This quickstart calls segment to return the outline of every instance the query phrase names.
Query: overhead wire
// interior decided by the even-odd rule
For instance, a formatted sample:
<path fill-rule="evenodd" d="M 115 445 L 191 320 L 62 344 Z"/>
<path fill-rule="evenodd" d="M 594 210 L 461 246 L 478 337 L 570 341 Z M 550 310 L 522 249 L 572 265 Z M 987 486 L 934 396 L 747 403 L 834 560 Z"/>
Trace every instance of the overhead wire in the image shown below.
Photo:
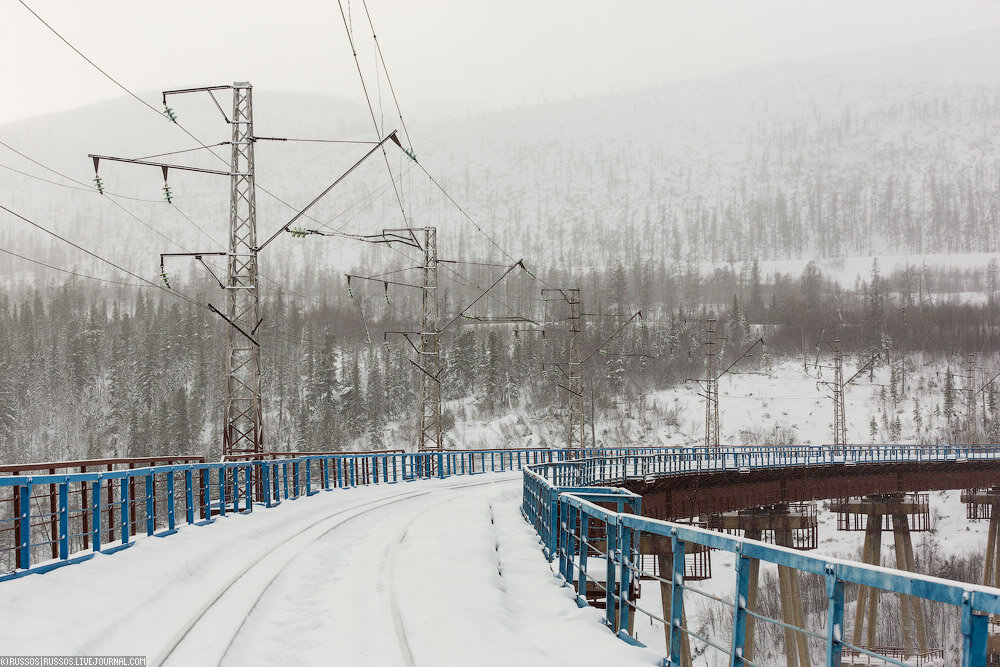
<path fill-rule="evenodd" d="M 98 65 L 75 46 L 51 25 L 47 22 L 23 0 L 18 0 L 27 10 L 58 38 L 95 69 L 131 97 L 153 112 L 160 118 L 167 121 L 176 126 L 186 135 L 197 143 L 202 148 L 206 149 L 218 160 L 228 165 L 228 161 L 217 153 L 213 149 L 180 123 L 175 120 L 171 121 L 162 113 L 136 94 Z M 254 187 L 293 211 L 299 210 L 287 201 L 267 189 L 257 181 Z M 305 216 L 317 222 L 314 218 Z"/>
<path fill-rule="evenodd" d="M 347 17 L 344 11 L 342 0 L 338 0 L 338 3 L 351 49 L 367 104 L 373 124 L 377 136 L 381 136 L 381 134 L 365 79 L 358 56 L 352 31 L 348 23 Z M 402 215 L 405 225 L 409 227 L 405 209 L 400 192 L 393 179 L 393 187 Z M 383 145 L 382 152 L 387 170 L 392 178 L 392 173 L 387 154 Z"/>
<path fill-rule="evenodd" d="M 102 262 L 150 286 L 176 296 L 201 307 L 205 307 L 194 299 L 184 294 L 168 288 L 149 280 L 86 248 L 49 229 L 1 204 L 0 209 L 53 237 Z"/>
<path fill-rule="evenodd" d="M 89 185 L 56 170 L 0 140 L 1 145 L 34 164 L 62 178 L 84 187 L 79 188 L 33 176 L 32 177 L 51 184 L 74 190 L 83 190 L 100 195 Z M 161 200 L 154 200 L 142 199 L 106 192 L 102 195 L 109 197 L 109 201 L 150 231 L 166 241 L 183 250 L 188 251 L 186 247 L 160 232 L 116 201 L 114 197 L 142 202 L 160 204 Z M 175 206 L 170 205 L 203 234 L 214 241 L 212 237 L 199 225 Z"/>
<path fill-rule="evenodd" d="M 118 281 L 102 278 L 65 269 L 28 257 L 0 247 L 0 252 L 29 262 L 40 266 L 66 274 L 71 276 L 85 278 L 106 283 L 125 286 L 144 288 L 148 288 L 150 285 Z"/>

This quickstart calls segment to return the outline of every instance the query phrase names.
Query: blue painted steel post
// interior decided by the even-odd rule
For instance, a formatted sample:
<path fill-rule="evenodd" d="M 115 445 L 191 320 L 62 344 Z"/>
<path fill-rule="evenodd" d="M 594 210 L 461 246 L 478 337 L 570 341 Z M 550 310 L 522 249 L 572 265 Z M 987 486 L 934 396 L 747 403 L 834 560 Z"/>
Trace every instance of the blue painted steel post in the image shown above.
<path fill-rule="evenodd" d="M 569 517 L 573 508 L 567 503 L 560 502 L 561 512 L 563 519 L 557 523 L 557 553 L 559 561 L 559 572 L 565 581 L 569 582 L 569 577 L 566 576 L 569 545 Z"/>
<path fill-rule="evenodd" d="M 989 617 L 985 615 L 974 613 L 972 605 L 973 592 L 967 591 L 963 593 L 961 629 L 963 636 L 963 650 L 961 667 L 982 667 L 986 665 L 986 648 Z"/>
<path fill-rule="evenodd" d="M 826 569 L 826 590 L 828 598 L 827 638 L 826 643 L 826 667 L 840 667 L 842 658 L 844 627 L 844 582 L 838 579 L 835 567 L 828 565 Z"/>
<path fill-rule="evenodd" d="M 239 512 L 239 477 L 240 469 L 239 465 L 235 465 L 231 469 L 233 473 L 232 480 L 232 510 L 234 514 Z"/>
<path fill-rule="evenodd" d="M 325 458 L 321 461 L 323 462 L 322 473 L 322 483 L 324 491 L 330 489 L 329 458 Z"/>
<path fill-rule="evenodd" d="M 203 484 L 201 485 L 202 491 L 202 505 L 204 509 L 204 518 L 208 521 L 212 521 L 210 501 L 210 492 L 211 488 L 210 479 L 206 480 L 203 476 Z M 207 476 L 210 477 L 210 470 L 202 472 Z"/>
<path fill-rule="evenodd" d="M 129 513 L 128 510 L 129 504 L 128 479 L 124 477 L 119 479 L 120 485 L 120 515 L 121 541 L 123 545 L 129 543 L 130 531 Z"/>
<path fill-rule="evenodd" d="M 58 529 L 59 543 L 59 558 L 65 560 L 69 558 L 69 517 L 68 498 L 69 484 L 66 482 L 58 485 L 58 519 L 59 525 Z"/>
<path fill-rule="evenodd" d="M 186 509 L 186 519 L 188 524 L 194 524 L 194 518 L 193 485 L 193 474 L 191 469 L 187 469 L 184 471 L 185 475 L 185 487 Z"/>
<path fill-rule="evenodd" d="M 245 507 L 246 512 L 252 511 L 252 504 L 253 500 L 252 493 L 252 481 L 253 475 L 252 475 L 254 464 L 252 462 L 244 468 L 244 485 Z"/>
<path fill-rule="evenodd" d="M 681 664 L 682 627 L 683 619 L 683 591 L 685 562 L 684 543 L 676 537 L 676 529 L 671 529 L 671 536 L 673 559 L 673 566 L 671 576 L 671 601 L 670 638 L 669 647 L 671 664 L 677 665 Z"/>
<path fill-rule="evenodd" d="M 618 543 L 617 524 L 605 522 L 607 539 L 606 552 L 606 614 L 605 623 L 615 632 L 619 631 L 616 623 L 618 615 L 617 610 L 617 600 L 615 592 L 616 586 L 616 566 Z"/>
<path fill-rule="evenodd" d="M 145 479 L 146 511 L 146 525 L 147 535 L 152 536 L 155 531 L 153 483 L 153 478 L 152 474 L 146 474 Z"/>
<path fill-rule="evenodd" d="M 92 551 L 99 552 L 101 548 L 101 529 L 102 525 L 101 510 L 102 502 L 101 493 L 102 481 L 99 477 L 96 481 L 92 482 L 92 495 L 93 499 L 92 512 Z"/>
<path fill-rule="evenodd" d="M 629 604 L 629 597 L 632 575 L 630 566 L 631 556 L 632 531 L 621 524 L 621 517 L 618 517 L 618 524 L 617 529 L 620 558 L 619 597 L 619 621 L 617 630 L 628 633 L 630 625 L 631 608 Z"/>
<path fill-rule="evenodd" d="M 171 471 L 167 476 L 167 507 L 168 529 L 172 531 L 176 528 L 175 513 L 175 486 L 174 473 Z"/>
<path fill-rule="evenodd" d="M 311 487 L 311 460 L 307 459 L 306 464 L 305 489 L 307 498 L 313 494 Z"/>
<path fill-rule="evenodd" d="M 282 462 L 282 469 L 283 497 L 279 499 L 285 500 L 289 500 L 288 468 L 287 462 Z"/>
<path fill-rule="evenodd" d="M 343 488 L 342 463 L 343 459 L 339 458 L 335 460 L 336 480 L 336 486 L 339 488 Z"/>
<path fill-rule="evenodd" d="M 17 511 L 20 519 L 20 532 L 18 542 L 20 567 L 27 570 L 31 564 L 30 555 L 30 511 L 31 485 L 28 484 L 23 487 L 23 491 L 19 494 L 20 506 Z"/>
<path fill-rule="evenodd" d="M 743 544 L 737 546 L 736 557 L 736 589 L 735 593 L 732 638 L 730 657 L 730 666 L 739 667 L 745 664 L 744 658 L 745 653 L 749 588 L 751 565 L 750 559 L 742 555 Z"/>
<path fill-rule="evenodd" d="M 439 479 L 444 479 L 445 477 L 444 462 L 444 458 L 441 452 L 437 453 L 438 475 Z"/>
<path fill-rule="evenodd" d="M 292 463 L 293 469 L 293 498 L 299 498 L 300 476 L 299 463 L 297 460 Z"/>
<path fill-rule="evenodd" d="M 586 540 L 588 539 L 589 515 L 585 512 L 581 510 L 580 521 L 580 538 L 579 542 L 580 546 L 578 567 L 577 598 L 578 604 L 586 604 L 587 574 L 588 546 Z"/>
<path fill-rule="evenodd" d="M 549 504 L 549 512 L 548 533 L 546 537 L 546 547 L 548 551 L 548 558 L 550 562 L 556 557 L 558 529 L 559 503 L 559 492 L 555 490 L 550 491 L 551 496 Z"/>
<path fill-rule="evenodd" d="M 220 466 L 217 471 L 218 477 L 218 496 L 219 512 L 220 516 L 225 516 L 226 512 L 226 472 L 225 466 Z"/>
<path fill-rule="evenodd" d="M 271 475 L 270 466 L 265 462 L 261 462 L 262 474 L 261 476 L 263 484 L 263 490 L 265 505 L 268 509 L 273 506 L 273 496 L 271 488 Z"/>

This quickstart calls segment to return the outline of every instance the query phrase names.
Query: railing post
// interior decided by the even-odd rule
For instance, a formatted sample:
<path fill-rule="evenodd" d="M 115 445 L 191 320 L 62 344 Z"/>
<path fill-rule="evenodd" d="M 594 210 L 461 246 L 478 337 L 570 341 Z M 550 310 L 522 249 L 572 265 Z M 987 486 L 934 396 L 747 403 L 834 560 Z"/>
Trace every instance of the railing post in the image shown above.
<path fill-rule="evenodd" d="M 306 497 L 310 496 L 314 493 L 311 488 L 311 460 L 306 458 L 306 474 L 305 485 Z"/>
<path fill-rule="evenodd" d="M 59 527 L 58 531 L 59 547 L 59 559 L 66 560 L 69 556 L 69 533 L 68 482 L 59 484 L 58 495 L 58 516 Z"/>
<path fill-rule="evenodd" d="M 323 458 L 322 463 L 323 463 L 322 470 L 322 481 L 323 489 L 328 491 L 330 487 L 329 484 L 330 480 L 329 471 L 329 458 Z"/>
<path fill-rule="evenodd" d="M 186 520 L 189 525 L 194 523 L 194 504 L 193 481 L 193 471 L 189 468 L 184 471 L 185 475 L 185 488 L 186 510 Z"/>
<path fill-rule="evenodd" d="M 176 526 L 175 515 L 175 484 L 174 473 L 171 469 L 167 476 L 167 508 L 168 530 L 175 530 Z"/>
<path fill-rule="evenodd" d="M 745 664 L 744 659 L 745 653 L 749 587 L 751 566 L 750 559 L 742 555 L 743 545 L 742 543 L 737 546 L 736 557 L 736 589 L 735 593 L 732 638 L 730 661 L 731 667 L 739 667 Z"/>
<path fill-rule="evenodd" d="M 270 508 L 273 506 L 273 496 L 271 488 L 271 480 L 270 467 L 266 462 L 260 461 L 261 472 L 261 476 L 263 484 L 265 507 Z"/>
<path fill-rule="evenodd" d="M 244 492 L 245 496 L 245 511 L 252 511 L 252 501 L 253 503 L 252 493 L 253 463 L 249 463 L 244 469 L 244 480 L 245 488 Z"/>
<path fill-rule="evenodd" d="M 589 515 L 581 510 L 580 517 L 580 528 L 578 573 L 577 596 L 578 605 L 585 604 L 587 600 L 586 595 L 588 583 L 587 576 L 588 544 L 587 544 L 589 524 Z"/>
<path fill-rule="evenodd" d="M 201 485 L 202 497 L 201 501 L 202 509 L 202 518 L 208 521 L 212 520 L 211 514 L 210 491 L 210 469 L 203 469 L 201 471 Z"/>
<path fill-rule="evenodd" d="M 19 561 L 19 566 L 23 569 L 28 569 L 31 565 L 30 542 L 30 526 L 31 522 L 30 517 L 30 501 L 32 488 L 30 484 L 26 484 L 18 496 L 19 506 L 17 510 L 19 521 L 18 547 Z"/>
<path fill-rule="evenodd" d="M 671 529 L 671 537 L 673 560 L 673 564 L 671 576 L 671 599 L 670 640 L 669 645 L 671 665 L 681 665 L 681 652 L 683 637 L 682 633 L 683 615 L 683 595 L 685 556 L 684 552 L 685 548 L 684 543 L 676 537 L 676 529 Z"/>
<path fill-rule="evenodd" d="M 836 568 L 827 564 L 826 571 L 826 590 L 828 598 L 828 611 L 826 649 L 826 667 L 841 667 L 842 657 L 844 629 L 844 582 L 838 578 Z"/>
<path fill-rule="evenodd" d="M 240 467 L 238 462 L 231 467 L 233 473 L 232 478 L 232 510 L 234 514 L 239 513 L 239 479 Z"/>
<path fill-rule="evenodd" d="M 983 667 L 986 663 L 986 649 L 989 619 L 987 615 L 975 614 L 972 605 L 972 597 L 974 593 L 967 591 L 963 593 L 961 629 L 963 636 L 963 649 L 961 667 Z"/>
<path fill-rule="evenodd" d="M 631 584 L 631 552 L 632 530 L 623 526 L 620 515 L 617 519 L 618 542 L 620 557 L 619 596 L 619 620 L 617 630 L 629 633 L 631 612 L 629 601 L 629 596 Z"/>
<path fill-rule="evenodd" d="M 128 510 L 130 500 L 129 495 L 128 478 L 123 477 L 119 479 L 120 485 L 120 512 L 121 542 L 123 545 L 129 542 L 130 535 L 129 514 Z"/>
<path fill-rule="evenodd" d="M 605 622 L 613 631 L 617 633 L 616 621 L 618 616 L 617 609 L 617 599 L 615 595 L 616 583 L 616 566 L 618 546 L 618 537 L 617 524 L 605 521 L 606 533 L 606 593 L 605 597 L 606 605 L 606 613 Z"/>
<path fill-rule="evenodd" d="M 226 516 L 226 469 L 224 463 L 217 469 L 218 476 L 217 480 L 218 484 L 218 492 L 219 516 Z"/>
<path fill-rule="evenodd" d="M 96 481 L 92 482 L 92 495 L 93 499 L 92 512 L 92 549 L 95 553 L 100 551 L 102 543 L 101 538 L 102 516 L 101 518 L 102 506 L 101 489 L 102 485 L 102 481 L 99 476 Z"/>
<path fill-rule="evenodd" d="M 153 535 L 155 531 L 155 524 L 154 513 L 155 511 L 153 489 L 153 475 L 150 473 L 145 476 L 146 513 L 146 531 L 149 536 Z"/>
<path fill-rule="evenodd" d="M 300 468 L 298 460 L 297 460 L 292 463 L 293 471 L 293 498 L 298 498 L 300 494 L 299 495 L 300 479 Z"/>

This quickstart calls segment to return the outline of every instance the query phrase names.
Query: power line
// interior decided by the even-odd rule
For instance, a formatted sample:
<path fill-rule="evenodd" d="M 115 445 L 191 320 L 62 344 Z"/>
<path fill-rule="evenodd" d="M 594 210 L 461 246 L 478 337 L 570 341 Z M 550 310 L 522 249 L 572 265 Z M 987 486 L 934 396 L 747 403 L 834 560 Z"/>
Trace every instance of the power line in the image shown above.
<path fill-rule="evenodd" d="M 374 128 L 377 136 L 381 135 L 379 124 L 376 118 L 370 97 L 361 67 L 354 41 L 352 32 L 348 24 L 347 18 L 344 12 L 342 0 L 338 0 L 338 3 L 344 24 L 363 90 L 373 123 Z M 403 218 L 404 224 L 409 225 L 406 216 L 405 208 L 402 201 L 401 195 L 393 179 L 393 187 Z M 387 170 L 392 180 L 392 172 L 384 146 L 382 152 Z"/>
<path fill-rule="evenodd" d="M 111 280 L 72 271 L 51 265 L 14 252 L 0 247 L 0 252 L 29 262 L 37 265 L 69 275 L 117 285 L 136 287 L 148 288 L 150 285 L 145 285 Z"/>
<path fill-rule="evenodd" d="M 1 204 L 0 209 L 17 218 L 71 246 L 84 253 L 146 284 L 155 288 L 174 295 L 196 305 L 203 307 L 195 300 L 183 294 L 167 288 L 149 280 L 91 251 L 47 228 L 23 216 Z"/>
<path fill-rule="evenodd" d="M 403 132 L 412 152 L 413 144 L 407 129 L 402 113 L 385 61 L 374 27 L 372 18 L 367 6 L 366 0 L 362 0 L 363 5 L 372 34 L 373 40 L 381 62 L 393 100 L 401 125 Z"/>
<path fill-rule="evenodd" d="M 75 190 L 85 190 L 89 192 L 95 192 L 92 187 L 76 179 L 66 175 L 34 159 L 4 142 L 0 140 L 0 144 L 23 158 L 44 169 L 60 177 L 84 187 L 78 188 L 45 179 L 22 172 L 17 172 L 54 185 Z M 110 197 L 108 200 L 142 225 L 152 232 L 168 242 L 184 250 L 188 249 L 160 232 L 117 202 L 114 197 L 149 203 L 162 203 L 157 200 L 142 199 L 109 193 L 103 193 Z M 178 212 L 202 233 L 212 239 L 203 228 L 178 209 Z M 14 171 L 19 171 L 9 167 L 5 167 Z"/>
<path fill-rule="evenodd" d="M 47 180 L 34 175 L 19 171 L 10 167 L 7 168 L 27 176 L 58 186 L 76 190 L 83 190 L 94 193 L 95 191 L 93 186 L 66 175 L 34 159 L 28 155 L 1 140 L 0 145 L 1 145 L 28 161 L 62 178 L 77 184 L 82 187 L 77 188 L 65 184 Z M 105 195 L 146 203 L 160 203 L 160 200 L 155 200 L 133 197 L 105 191 Z"/>

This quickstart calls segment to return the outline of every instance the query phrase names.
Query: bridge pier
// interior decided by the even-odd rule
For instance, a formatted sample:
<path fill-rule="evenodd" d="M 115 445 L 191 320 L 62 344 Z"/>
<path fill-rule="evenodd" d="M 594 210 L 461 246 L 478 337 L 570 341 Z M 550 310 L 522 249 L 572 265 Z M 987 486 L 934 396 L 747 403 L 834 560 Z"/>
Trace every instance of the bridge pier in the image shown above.
<path fill-rule="evenodd" d="M 773 505 L 715 515 L 709 519 L 708 528 L 733 533 L 741 532 L 749 539 L 772 542 L 777 545 L 801 550 L 811 550 L 817 547 L 818 523 L 815 503 L 781 503 Z M 789 626 L 805 628 L 805 621 L 798 570 L 779 565 L 778 570 L 779 596 L 782 612 L 782 622 Z M 811 665 L 806 635 L 787 627 L 783 629 L 786 661 L 787 667 L 807 667 Z M 751 612 L 758 613 L 757 602 L 759 587 L 759 561 L 751 559 L 747 607 Z M 752 661 L 754 657 L 754 643 L 755 617 L 748 615 L 746 622 L 745 659 Z"/>
<path fill-rule="evenodd" d="M 862 563 L 881 565 L 883 532 L 892 528 L 897 570 L 916 572 L 911 533 L 929 531 L 929 501 L 926 493 L 889 493 L 832 501 L 831 508 L 838 516 L 838 530 L 865 532 L 862 554 Z M 900 624 L 903 636 L 902 654 L 904 658 L 929 655 L 922 605 L 919 600 L 910 596 L 900 595 Z M 852 643 L 868 650 L 877 651 L 877 638 L 879 591 L 859 585 L 855 614 Z"/>
<path fill-rule="evenodd" d="M 983 586 L 1000 587 L 1000 536 L 1000 511 L 997 511 L 1000 506 L 1000 486 L 986 489 L 977 488 L 964 490 L 961 495 L 961 501 L 967 505 L 967 519 L 972 520 L 986 519 L 989 521 L 982 579 Z M 1000 664 L 1000 635 L 996 631 L 1000 621 L 1000 617 L 992 616 L 990 626 L 990 633 L 987 639 L 987 664 Z"/>

